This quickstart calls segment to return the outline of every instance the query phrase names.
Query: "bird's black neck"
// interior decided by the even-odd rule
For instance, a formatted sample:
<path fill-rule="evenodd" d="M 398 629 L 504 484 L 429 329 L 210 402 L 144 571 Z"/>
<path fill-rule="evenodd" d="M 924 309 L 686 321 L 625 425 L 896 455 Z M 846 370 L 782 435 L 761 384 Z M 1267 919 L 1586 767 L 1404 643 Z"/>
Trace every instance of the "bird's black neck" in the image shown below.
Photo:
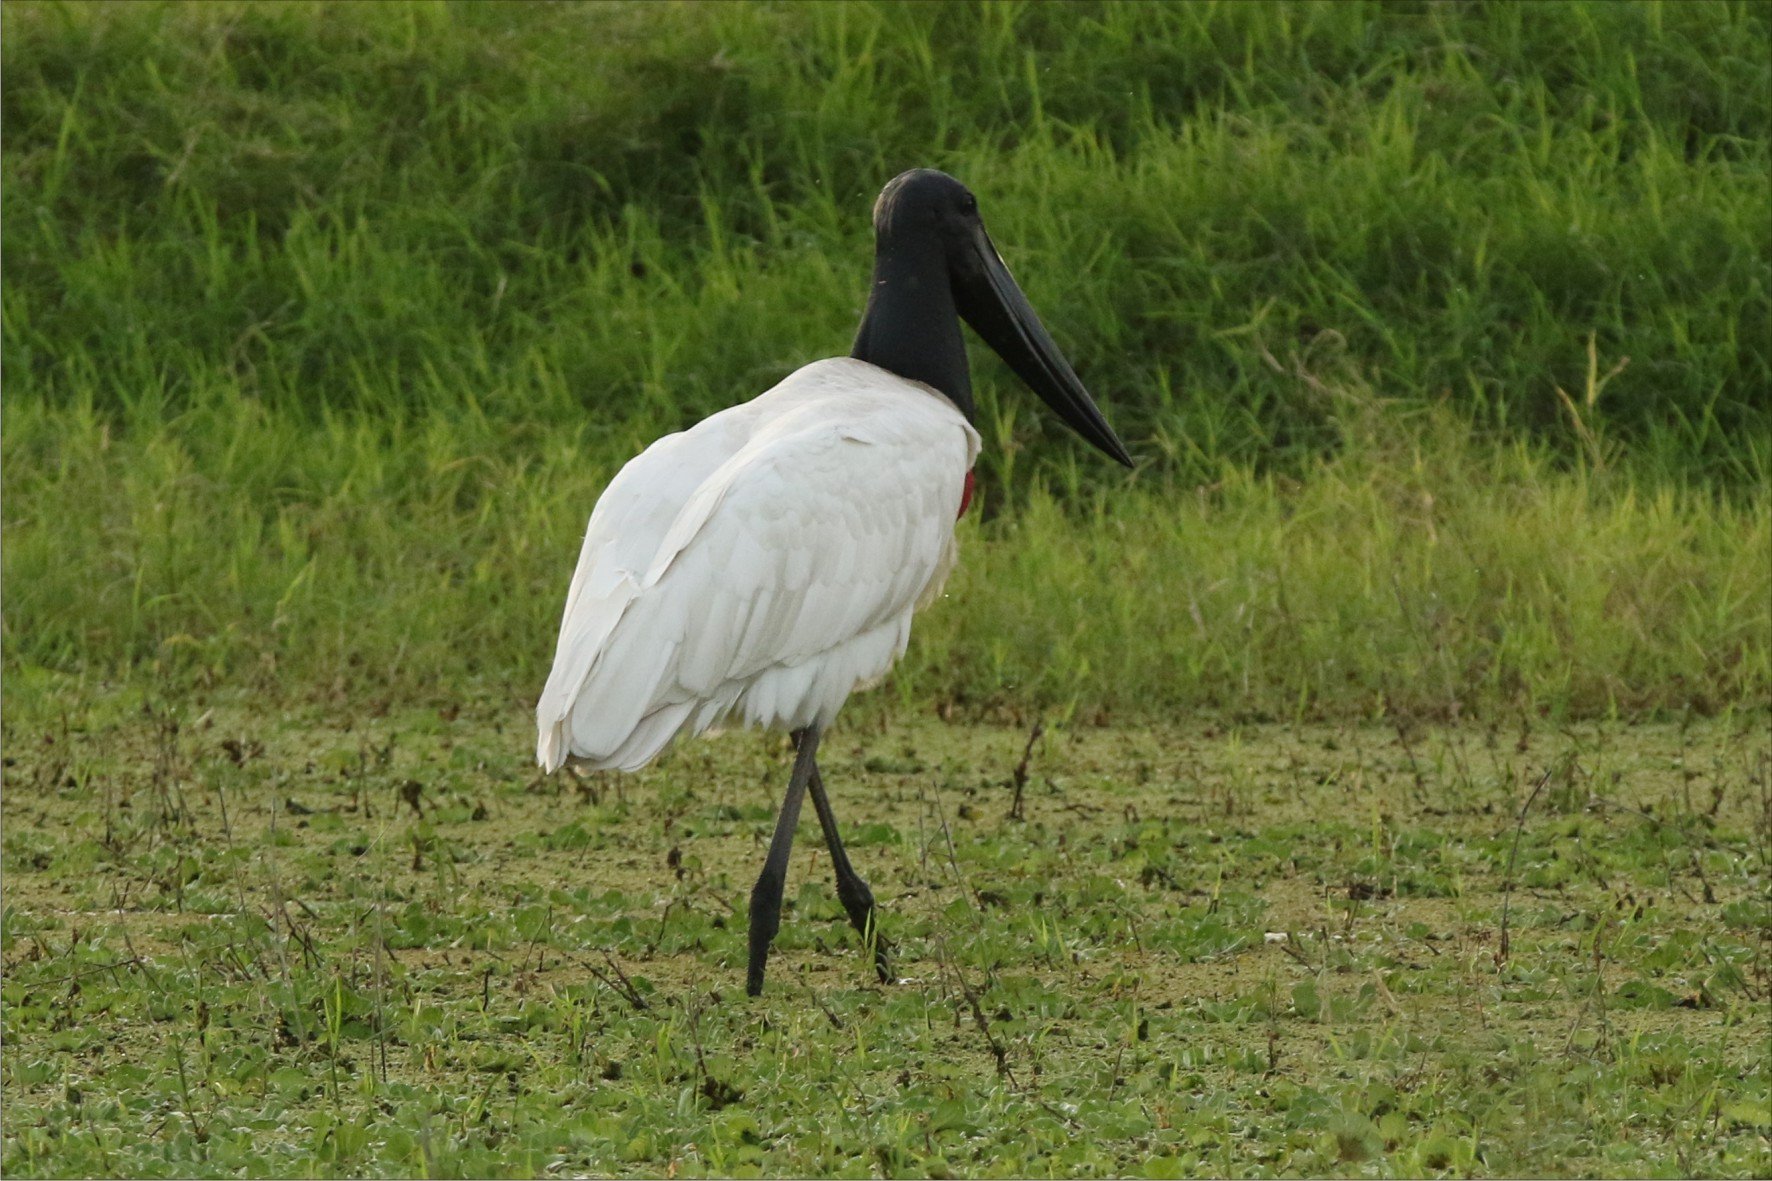
<path fill-rule="evenodd" d="M 850 356 L 876 365 L 899 376 L 929 385 L 946 396 L 970 420 L 974 413 L 967 358 L 945 260 L 936 242 L 926 242 L 899 249 L 883 242 L 877 252 L 868 303 Z"/>

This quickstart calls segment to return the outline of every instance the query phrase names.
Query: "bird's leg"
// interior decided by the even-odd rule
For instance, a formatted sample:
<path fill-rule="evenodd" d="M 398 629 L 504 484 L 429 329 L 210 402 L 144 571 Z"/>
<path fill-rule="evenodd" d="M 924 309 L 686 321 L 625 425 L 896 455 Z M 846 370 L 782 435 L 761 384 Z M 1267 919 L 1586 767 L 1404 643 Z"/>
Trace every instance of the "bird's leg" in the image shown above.
<path fill-rule="evenodd" d="M 810 786 L 813 803 L 826 839 L 835 872 L 838 896 L 852 924 L 861 936 L 864 946 L 872 949 L 877 973 L 882 983 L 890 982 L 889 958 L 890 946 L 878 929 L 878 913 L 869 887 L 851 865 L 840 838 L 836 821 L 823 785 L 820 774 L 814 762 L 810 777 Z"/>
<path fill-rule="evenodd" d="M 817 727 L 808 727 L 794 734 L 797 753 L 791 777 L 762 871 L 751 893 L 749 932 L 749 959 L 746 991 L 753 996 L 761 994 L 769 947 L 778 930 L 785 877 L 802 800 L 809 780 L 815 773 L 814 756 L 820 736 Z"/>

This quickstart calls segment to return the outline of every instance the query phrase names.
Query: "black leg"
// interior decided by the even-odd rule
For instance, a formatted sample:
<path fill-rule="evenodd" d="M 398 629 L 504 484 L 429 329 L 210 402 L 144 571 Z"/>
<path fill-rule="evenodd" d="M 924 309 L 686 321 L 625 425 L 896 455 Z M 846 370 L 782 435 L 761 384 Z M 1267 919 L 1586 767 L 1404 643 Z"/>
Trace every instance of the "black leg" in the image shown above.
<path fill-rule="evenodd" d="M 864 946 L 873 949 L 876 971 L 882 983 L 890 982 L 889 956 L 890 946 L 878 930 L 878 913 L 869 887 L 852 867 L 841 841 L 835 817 L 825 792 L 820 774 L 814 762 L 810 777 L 811 796 L 832 858 L 839 898 L 852 924 L 861 936 Z"/>
<path fill-rule="evenodd" d="M 747 991 L 752 997 L 761 994 L 769 947 L 778 930 L 785 877 L 802 800 L 809 780 L 815 773 L 814 757 L 820 736 L 817 727 L 809 727 L 794 734 L 797 751 L 793 771 L 763 868 L 751 894 Z"/>

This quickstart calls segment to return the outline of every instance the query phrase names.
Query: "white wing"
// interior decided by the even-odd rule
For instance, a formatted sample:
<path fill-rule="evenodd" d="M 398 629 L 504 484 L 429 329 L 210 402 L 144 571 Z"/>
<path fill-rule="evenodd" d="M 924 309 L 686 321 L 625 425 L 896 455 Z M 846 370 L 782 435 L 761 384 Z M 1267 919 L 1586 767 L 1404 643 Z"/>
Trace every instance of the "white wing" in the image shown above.
<path fill-rule="evenodd" d="M 883 675 L 905 650 L 912 612 L 935 594 L 953 562 L 953 527 L 979 438 L 943 396 L 864 362 L 838 358 L 806 366 L 760 397 L 656 443 L 617 474 L 592 515 L 562 622 L 555 664 L 538 708 L 538 761 L 550 771 L 570 757 L 594 767 L 638 768 L 682 732 L 699 732 L 733 714 L 752 724 L 793 728 L 830 721 L 852 690 Z"/>

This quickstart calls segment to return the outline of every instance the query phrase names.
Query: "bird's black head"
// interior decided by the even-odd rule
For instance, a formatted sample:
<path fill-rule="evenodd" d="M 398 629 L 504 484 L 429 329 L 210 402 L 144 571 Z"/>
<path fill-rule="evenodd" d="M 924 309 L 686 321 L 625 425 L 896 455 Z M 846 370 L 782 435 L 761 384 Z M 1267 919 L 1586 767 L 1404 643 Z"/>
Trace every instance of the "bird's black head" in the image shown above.
<path fill-rule="evenodd" d="M 901 174 L 888 183 L 875 203 L 876 261 L 868 306 L 851 355 L 940 390 L 970 418 L 975 412 L 959 319 L 965 321 L 1078 434 L 1111 457 L 1131 467 L 1131 459 L 1023 295 L 985 230 L 974 194 L 956 179 L 935 169 L 916 169 Z"/>
<path fill-rule="evenodd" d="M 900 174 L 883 189 L 874 206 L 873 219 L 878 245 L 908 239 L 923 239 L 939 242 L 944 246 L 960 244 L 982 229 L 976 197 L 964 185 L 946 173 L 931 169 L 915 169 Z"/>

